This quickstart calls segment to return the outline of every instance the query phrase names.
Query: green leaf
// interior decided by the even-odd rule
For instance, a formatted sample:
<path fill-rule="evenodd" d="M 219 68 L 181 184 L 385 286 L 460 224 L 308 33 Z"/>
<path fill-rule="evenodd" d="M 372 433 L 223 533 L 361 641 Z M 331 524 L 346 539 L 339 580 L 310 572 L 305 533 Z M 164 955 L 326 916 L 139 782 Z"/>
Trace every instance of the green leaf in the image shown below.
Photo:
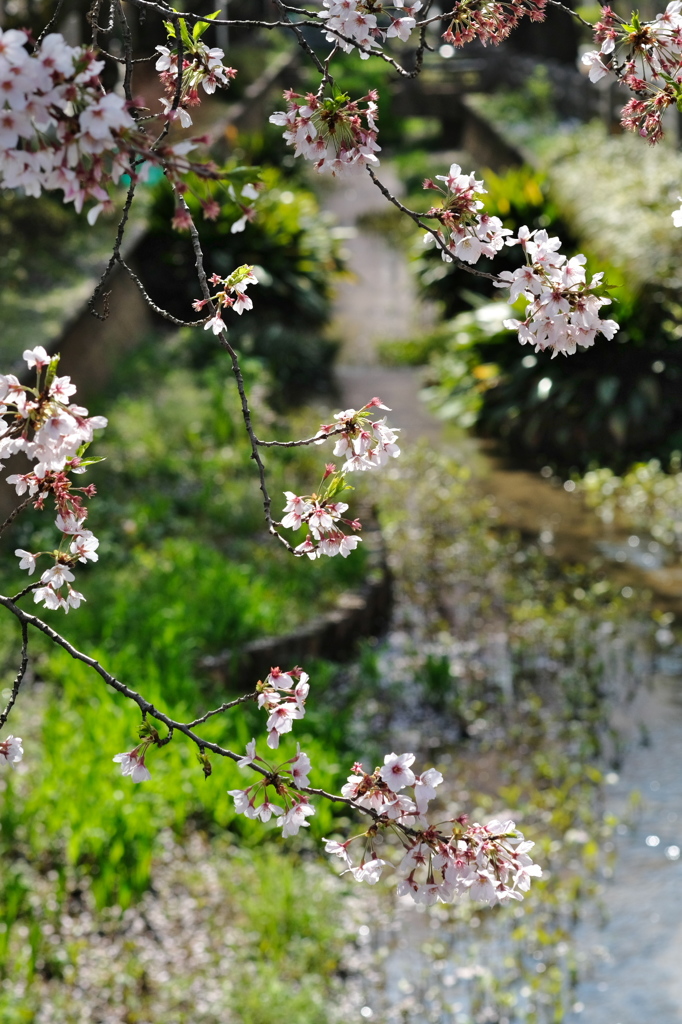
<path fill-rule="evenodd" d="M 207 19 L 194 25 L 192 36 L 195 41 L 199 40 L 204 33 L 210 26 L 210 22 L 214 20 L 217 16 L 221 14 L 221 10 L 219 10 L 203 17 Z"/>
<path fill-rule="evenodd" d="M 60 358 L 59 354 L 51 357 L 49 365 L 46 374 L 45 382 L 44 386 L 46 389 L 50 387 L 55 378 Z"/>
<path fill-rule="evenodd" d="M 171 22 L 165 22 L 163 23 L 169 38 L 174 39 L 176 38 L 176 33 L 174 24 Z"/>
<path fill-rule="evenodd" d="M 179 22 L 182 40 L 184 45 L 188 51 L 193 51 L 193 41 L 189 33 L 184 19 L 179 19 Z"/>

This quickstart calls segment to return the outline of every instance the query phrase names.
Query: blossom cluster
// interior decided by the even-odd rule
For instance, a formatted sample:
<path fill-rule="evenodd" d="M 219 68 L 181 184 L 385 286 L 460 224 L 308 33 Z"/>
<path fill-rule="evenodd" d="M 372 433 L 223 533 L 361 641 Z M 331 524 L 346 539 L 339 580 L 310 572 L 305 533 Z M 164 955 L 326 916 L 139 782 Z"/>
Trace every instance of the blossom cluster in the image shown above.
<path fill-rule="evenodd" d="M 304 717 L 306 700 L 309 692 L 309 675 L 298 666 L 284 672 L 278 667 L 274 667 L 264 681 L 258 683 L 258 707 L 269 712 L 267 724 L 268 736 L 268 746 L 272 749 L 278 748 L 280 736 L 291 731 L 293 722 Z"/>
<path fill-rule="evenodd" d="M 13 768 L 22 760 L 24 751 L 21 738 L 10 735 L 4 740 L 0 740 L 0 768 L 4 767 L 8 765 Z"/>
<path fill-rule="evenodd" d="M 358 46 L 361 59 L 367 59 L 370 55 L 369 50 L 373 42 L 381 42 L 385 38 L 398 38 L 406 42 L 416 26 L 416 14 L 423 6 L 420 0 L 407 4 L 400 0 L 392 4 L 380 5 L 364 0 L 322 0 L 324 10 L 318 13 L 318 17 L 325 22 L 326 40 L 337 44 L 346 54 Z M 378 18 L 383 16 L 381 26 Z"/>
<path fill-rule="evenodd" d="M 596 82 L 610 74 L 619 79 L 634 95 L 625 105 L 621 114 L 621 123 L 625 129 L 635 132 L 654 145 L 663 138 L 662 116 L 670 106 L 679 103 L 682 95 L 682 1 L 672 0 L 664 12 L 651 21 L 644 21 L 634 11 L 628 24 L 607 5 L 602 7 L 600 20 L 594 26 L 595 41 L 599 44 L 599 49 L 584 54 L 582 61 L 589 69 L 589 80 Z"/>
<path fill-rule="evenodd" d="M 191 168 L 186 155 L 195 147 L 196 141 L 151 143 L 148 135 L 134 120 L 123 97 L 114 92 L 105 93 L 99 76 L 105 65 L 86 47 L 70 47 L 60 33 L 49 33 L 32 52 L 28 52 L 29 36 L 24 30 L 0 30 L 0 184 L 6 189 L 21 189 L 25 194 L 38 197 L 42 190 L 62 190 L 65 202 L 72 202 L 79 212 L 90 199 L 96 204 L 88 210 L 88 220 L 92 225 L 102 210 L 111 208 L 107 185 L 118 182 L 124 173 L 138 180 L 146 175 L 152 162 L 162 165 L 173 182 Z M 229 70 L 211 66 L 206 81 L 226 79 Z"/>
<path fill-rule="evenodd" d="M 43 572 L 40 581 L 42 585 L 34 589 L 34 600 L 50 610 L 78 608 L 84 596 L 70 586 L 75 577 L 71 570 L 77 562 L 97 561 L 98 540 L 84 525 L 87 514 L 83 501 L 95 495 L 94 485 L 74 489 L 70 475 L 84 472 L 89 465 L 98 460 L 84 457 L 85 450 L 93 438 L 93 431 L 106 426 L 106 418 L 99 416 L 89 417 L 87 409 L 69 402 L 77 390 L 68 376 L 57 377 L 58 356 L 50 358 L 42 345 L 22 353 L 27 365 L 36 370 L 36 387 L 24 386 L 14 374 L 0 375 L 0 459 L 21 453 L 37 464 L 30 472 L 13 474 L 6 478 L 20 496 L 27 494 L 34 499 L 35 508 L 43 508 L 48 495 L 52 495 L 57 513 L 55 524 L 62 534 L 60 545 L 55 551 L 32 553 L 20 548 L 14 552 L 20 559 L 19 567 L 33 574 L 38 558 L 45 554 L 53 559 L 53 565 Z"/>
<path fill-rule="evenodd" d="M 499 274 L 495 286 L 509 288 L 511 304 L 521 297 L 527 302 L 524 320 L 510 319 L 504 321 L 504 326 L 517 331 L 520 344 L 534 344 L 536 351 L 551 349 L 554 357 L 560 353 L 564 355 L 574 354 L 578 345 L 584 348 L 593 346 L 597 332 L 612 340 L 620 326 L 613 320 L 602 320 L 599 315 L 600 308 L 611 303 L 611 299 L 602 293 L 604 273 L 594 274 L 588 286 L 584 268 L 587 259 L 581 254 L 570 259 L 558 252 L 561 243 L 557 237 L 550 237 L 544 229 L 533 231 L 524 226 L 519 229 L 518 237 L 508 239 L 506 244 L 520 244 L 526 255 L 527 265 L 513 272 L 504 271 Z"/>
<path fill-rule="evenodd" d="M 245 294 L 249 284 L 257 284 L 258 280 L 255 274 L 253 266 L 243 265 L 224 278 L 214 273 L 209 280 L 211 285 L 218 289 L 210 299 L 195 300 L 192 305 L 195 310 L 199 312 L 210 302 L 215 306 L 214 315 L 204 323 L 204 330 L 212 330 L 216 336 L 226 329 L 222 314 L 224 310 L 229 309 L 240 315 L 245 311 L 253 308 L 253 303 L 250 297 Z"/>
<path fill-rule="evenodd" d="M 612 301 L 604 294 L 603 274 L 594 274 L 588 286 L 584 268 L 587 259 L 581 254 L 569 259 L 558 251 L 562 242 L 556 237 L 550 237 L 545 229 L 532 231 L 526 225 L 520 228 L 516 237 L 503 225 L 499 218 L 482 213 L 483 203 L 475 196 L 486 193 L 482 183 L 472 175 L 462 174 L 460 165 L 452 164 L 448 176 L 437 176 L 435 180 L 444 182 L 444 188 L 427 178 L 423 188 L 439 191 L 443 197 L 442 207 L 430 209 L 426 215 L 438 220 L 442 226 L 438 231 L 444 261 L 458 259 L 474 265 L 483 256 L 492 257 L 505 246 L 521 246 L 526 258 L 526 265 L 513 272 L 504 270 L 496 277 L 495 286 L 509 288 L 511 304 L 522 298 L 527 302 L 524 321 L 513 319 L 503 321 L 506 327 L 517 330 L 520 344 L 532 343 L 539 350 L 551 349 L 554 354 L 575 354 L 577 346 L 591 347 L 598 332 L 611 340 L 619 328 L 614 320 L 601 320 L 599 310 Z M 434 236 L 429 232 L 424 239 L 431 242 Z M 443 228 L 450 235 L 447 240 Z"/>
<path fill-rule="evenodd" d="M 179 47 L 155 46 L 159 56 L 155 65 L 167 96 L 161 99 L 164 114 L 172 120 L 178 119 L 183 129 L 193 124 L 188 108 L 200 105 L 199 86 L 211 96 L 218 86 L 226 88 L 237 74 L 236 70 L 223 64 L 224 51 L 218 47 L 208 48 L 200 38 L 211 22 L 197 23 L 191 35 L 188 31 L 184 19 L 178 19 L 182 38 L 182 69 L 180 86 L 178 95 Z M 171 39 L 176 38 L 176 29 L 172 23 L 166 23 L 165 27 Z"/>
<path fill-rule="evenodd" d="M 404 849 L 397 869 L 397 895 L 409 895 L 418 903 L 449 902 L 462 894 L 489 905 L 512 899 L 521 901 L 533 878 L 541 876 L 541 870 L 528 855 L 534 844 L 525 840 L 512 821 L 466 825 L 466 818 L 447 819 L 449 835 L 427 821 L 426 813 L 444 776 L 435 767 L 415 774 L 413 753 L 386 754 L 383 765 L 368 774 L 357 761 L 341 791 L 341 798 L 373 819 L 366 830 L 346 840 L 324 839 L 326 852 L 339 857 L 356 880 L 375 885 L 388 861 L 377 855 L 377 842 L 382 832 L 397 834 Z M 284 838 L 296 835 L 316 811 L 306 795 L 311 792 L 333 799 L 340 798 L 310 788 L 311 759 L 297 746 L 296 754 L 276 766 L 258 755 L 253 737 L 242 756 L 229 752 L 240 768 L 256 772 L 260 777 L 250 786 L 228 790 L 237 813 L 266 823 L 275 818 Z M 291 731 L 293 721 L 302 718 L 309 689 L 308 676 L 299 666 L 285 672 L 276 666 L 256 688 L 258 706 L 268 711 L 268 746 L 278 748 L 280 736 Z M 150 744 L 164 745 L 154 727 L 144 721 L 139 731 L 143 741 L 130 752 L 117 754 L 113 759 L 134 783 L 152 778 L 144 760 Z M 349 849 L 354 844 L 363 845 L 359 863 L 353 863 Z M 202 747 L 199 755 L 206 777 L 212 773 Z"/>
<path fill-rule="evenodd" d="M 303 156 L 312 162 L 318 172 L 328 172 L 335 176 L 349 176 L 370 165 L 379 166 L 376 124 L 378 94 L 372 90 L 358 101 L 351 101 L 345 93 L 321 99 L 311 93 L 304 96 L 287 89 L 284 94 L 288 110 L 275 112 L 269 119 L 271 123 L 286 128 L 282 136 L 295 150 L 295 156 Z"/>
<path fill-rule="evenodd" d="M 316 443 L 321 444 L 331 435 L 337 436 L 333 454 L 345 460 L 339 471 L 333 462 L 327 465 L 318 492 L 301 496 L 289 491 L 284 492 L 287 500 L 281 525 L 287 529 L 308 529 L 306 539 L 294 549 L 296 554 L 308 556 L 312 561 L 322 555 L 347 557 L 360 543 L 360 538 L 342 531 L 344 526 L 356 532 L 362 528 L 358 519 L 343 518 L 349 506 L 337 497 L 346 488 L 345 475 L 350 472 L 371 470 L 383 465 L 400 454 L 400 449 L 396 443 L 398 430 L 387 425 L 385 417 L 372 423 L 372 410 L 378 408 L 391 411 L 376 397 L 359 410 L 348 409 L 335 414 L 335 423 L 322 425 L 317 435 Z"/>
<path fill-rule="evenodd" d="M 227 791 L 233 798 L 236 812 L 265 823 L 275 817 L 284 837 L 295 836 L 302 827 L 310 827 L 305 819 L 315 813 L 315 809 L 300 790 L 309 787 L 310 758 L 297 747 L 297 755 L 275 767 L 270 765 L 256 753 L 256 742 L 254 738 L 247 744 L 246 755 L 236 760 L 240 768 L 258 767 L 264 777 L 250 787 Z M 270 713 L 267 721 L 268 745 L 272 750 L 278 747 L 281 734 L 291 732 L 293 721 L 303 718 L 305 711 L 305 704 L 309 691 L 309 675 L 298 666 L 283 672 L 279 667 L 273 667 L 264 681 L 259 681 L 256 688 L 258 707 Z M 273 803 L 268 792 L 269 788 L 273 790 L 278 803 Z"/>
<path fill-rule="evenodd" d="M 297 755 L 275 767 L 271 766 L 256 754 L 254 739 L 247 746 L 247 754 L 237 762 L 243 768 L 256 764 L 265 766 L 265 772 L 262 779 L 246 789 L 238 789 L 227 791 L 233 799 L 236 812 L 265 823 L 275 816 L 285 838 L 296 835 L 301 827 L 310 827 L 306 819 L 315 814 L 315 808 L 299 790 L 310 786 L 308 774 L 311 767 L 310 758 L 297 747 Z M 273 803 L 268 793 L 270 787 L 276 796 L 282 803 Z"/>
<path fill-rule="evenodd" d="M 455 46 L 460 47 L 477 39 L 484 45 L 490 44 L 497 45 L 506 39 L 524 16 L 528 16 L 533 23 L 545 20 L 547 0 L 504 0 L 464 0 L 456 6 L 456 13 L 442 37 L 445 42 Z"/>
<path fill-rule="evenodd" d="M 463 174 L 460 165 L 452 163 L 448 175 L 437 175 L 435 180 L 444 182 L 444 188 L 427 178 L 422 185 L 425 189 L 438 191 L 443 196 L 442 207 L 431 207 L 425 216 L 437 219 L 448 234 L 449 239 L 439 230 L 439 235 L 443 244 L 441 251 L 442 257 L 447 262 L 454 258 L 473 265 L 483 256 L 493 257 L 503 248 L 506 236 L 512 234 L 509 229 L 504 228 L 500 219 L 480 212 L 485 204 L 474 196 L 487 193 L 482 181 L 475 178 L 474 174 Z M 425 236 L 425 242 L 433 242 L 433 237 L 430 233 Z"/>
<path fill-rule="evenodd" d="M 494 819 L 485 826 L 475 823 L 467 828 L 464 819 L 454 819 L 451 837 L 445 837 L 424 818 L 429 803 L 436 795 L 436 788 L 443 780 L 442 773 L 432 768 L 417 776 L 412 769 L 416 755 L 391 753 L 384 757 L 384 764 L 369 775 L 357 763 L 340 793 L 356 805 L 373 812 L 376 825 L 344 842 L 325 840 L 326 852 L 339 857 L 356 880 L 376 884 L 388 862 L 376 855 L 376 838 L 380 831 L 395 825 L 407 826 L 399 832 L 404 848 L 403 857 L 396 870 L 400 880 L 397 887 L 397 895 L 409 895 L 418 903 L 451 902 L 456 896 L 469 895 L 471 899 L 492 905 L 510 899 L 521 900 L 529 887 L 531 878 L 541 876 L 541 868 L 532 862 L 529 853 L 534 844 L 525 840 L 512 821 L 501 822 Z M 363 852 L 359 865 L 354 865 L 349 852 L 350 845 L 359 840 L 363 843 Z M 406 789 L 412 789 L 413 797 L 402 793 Z"/>
<path fill-rule="evenodd" d="M 95 199 L 98 205 L 89 214 L 91 222 L 109 197 L 104 186 L 107 180 L 118 181 L 122 174 L 130 171 L 127 149 L 121 146 L 121 140 L 135 126 L 124 100 L 114 93 L 104 93 L 98 76 L 105 65 L 87 49 L 70 47 L 58 33 L 48 34 L 30 55 L 27 49 L 27 32 L 10 29 L 0 33 L 0 177 L 5 188 L 22 188 L 27 195 L 39 196 L 42 189 L 63 189 L 65 202 L 73 201 L 79 211 L 87 199 Z"/>

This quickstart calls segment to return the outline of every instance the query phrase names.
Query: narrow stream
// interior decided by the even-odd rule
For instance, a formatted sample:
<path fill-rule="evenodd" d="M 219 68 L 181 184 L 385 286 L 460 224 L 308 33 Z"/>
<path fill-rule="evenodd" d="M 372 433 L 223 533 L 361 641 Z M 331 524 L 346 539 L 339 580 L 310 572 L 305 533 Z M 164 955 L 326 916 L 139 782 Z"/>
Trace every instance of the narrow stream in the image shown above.
<path fill-rule="evenodd" d="M 628 825 L 617 826 L 615 870 L 604 864 L 600 898 L 587 908 L 575 935 L 581 976 L 567 1022 L 590 1024 L 677 1024 L 682 1021 L 682 689 L 682 654 L 670 649 L 658 659 L 656 672 L 616 723 L 625 735 L 627 753 L 620 773 L 609 774 L 605 810 L 627 820 L 634 794 L 641 794 L 641 806 Z M 658 546 L 646 537 L 632 537 L 606 525 L 558 480 L 507 467 L 486 452 L 484 446 L 436 420 L 419 400 L 419 370 L 381 367 L 375 350 L 379 341 L 409 337 L 430 325 L 434 313 L 420 304 L 405 254 L 376 232 L 364 230 L 357 222 L 362 213 L 382 210 L 383 200 L 367 176 L 336 184 L 325 196 L 326 208 L 338 216 L 354 277 L 337 291 L 335 330 L 344 343 L 337 375 L 343 406 L 357 408 L 377 393 L 394 411 L 390 421 L 401 427 L 403 449 L 423 438 L 469 466 L 495 504 L 500 525 L 509 526 L 532 538 L 549 556 L 584 562 L 597 553 L 611 561 L 611 579 L 628 590 L 645 587 L 653 591 L 657 605 L 682 614 L 682 567 L 664 564 Z M 418 1024 L 427 1019 L 449 1024 L 471 1020 L 464 1007 L 444 1015 L 429 1011 L 428 987 L 457 986 L 457 976 L 424 980 L 412 939 L 417 931 L 427 938 L 430 922 L 413 909 L 400 907 L 383 928 L 385 1002 L 382 1011 L 387 1020 Z M 382 167 L 382 177 L 393 189 L 398 186 L 389 168 Z M 362 1016 L 371 1019 L 376 1011 L 367 1005 Z M 419 1000 L 413 993 L 425 985 Z"/>

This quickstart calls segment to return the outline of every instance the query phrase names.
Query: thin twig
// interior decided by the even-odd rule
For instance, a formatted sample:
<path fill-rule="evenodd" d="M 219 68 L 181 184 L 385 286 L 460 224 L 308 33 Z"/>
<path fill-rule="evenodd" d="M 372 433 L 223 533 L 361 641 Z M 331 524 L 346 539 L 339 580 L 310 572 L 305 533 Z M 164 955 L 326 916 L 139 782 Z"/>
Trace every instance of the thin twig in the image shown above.
<path fill-rule="evenodd" d="M 193 728 L 209 719 L 211 717 L 222 713 L 229 709 L 249 701 L 256 700 L 258 696 L 258 692 L 254 692 L 242 696 L 232 701 L 224 703 L 219 707 L 206 713 L 203 717 L 198 718 L 187 724 L 189 728 Z"/>
<path fill-rule="evenodd" d="M 403 205 L 377 177 L 371 167 L 367 165 L 367 170 L 373 182 L 387 199 L 402 212 L 408 216 L 418 225 L 433 236 L 439 248 L 447 254 L 448 258 L 460 268 L 468 273 L 494 281 L 499 281 L 499 276 L 478 270 L 454 257 L 445 244 L 439 232 L 423 221 L 421 215 Z"/>
<path fill-rule="evenodd" d="M 304 36 L 299 25 L 294 22 L 288 21 L 288 25 L 296 36 L 300 47 L 310 58 L 317 69 L 324 77 L 326 73 L 324 65 Z M 276 6 L 286 14 L 286 9 L 281 0 L 273 0 Z M 328 75 L 328 80 L 333 87 L 333 79 Z"/>
<path fill-rule="evenodd" d="M 164 309 L 156 304 L 147 293 L 142 282 L 138 276 L 126 262 L 119 256 L 117 261 L 128 274 L 140 291 L 145 302 L 150 309 L 154 312 L 175 325 L 181 327 L 197 327 L 203 325 L 206 320 L 188 321 L 184 321 L 175 317 Z"/>
<path fill-rule="evenodd" d="M 254 437 L 255 443 L 260 447 L 268 448 L 270 447 L 293 448 L 307 446 L 317 442 L 321 442 L 336 435 L 343 433 L 345 429 L 342 425 L 323 435 L 317 434 L 305 439 L 294 441 L 286 441 L 286 442 L 274 440 L 270 441 L 264 441 Z"/>
<path fill-rule="evenodd" d="M 241 402 L 242 415 L 251 446 L 251 458 L 256 463 L 263 500 L 264 513 L 269 532 L 278 539 L 290 553 L 294 553 L 294 548 L 278 531 L 271 513 L 272 500 L 267 489 L 265 467 L 260 454 L 258 440 L 253 428 L 247 394 L 237 354 L 228 339 L 227 333 L 224 329 L 219 336 L 220 343 L 230 356 L 232 368 Z M 189 219 L 189 228 L 195 259 L 195 267 L 203 298 L 211 312 L 215 313 L 215 307 L 212 301 L 205 269 L 200 237 L 184 196 L 176 190 L 177 199 Z"/>
<path fill-rule="evenodd" d="M 15 603 L 23 597 L 32 592 L 38 589 L 41 585 L 42 581 L 38 580 L 28 585 L 10 599 Z"/>
<path fill-rule="evenodd" d="M 66 0 L 59 0 L 53 14 L 36 40 L 34 48 L 34 53 L 39 48 L 44 38 L 56 24 L 60 16 Z"/>
<path fill-rule="evenodd" d="M 17 516 L 33 502 L 33 496 L 29 496 L 14 509 L 0 526 L 0 536 L 6 528 L 8 528 Z"/>
<path fill-rule="evenodd" d="M 4 726 L 15 703 L 28 666 L 28 624 L 22 621 L 20 624 L 22 635 L 22 640 L 21 663 L 18 671 L 12 686 L 12 690 L 7 704 L 4 710 L 0 716 L 0 729 Z"/>

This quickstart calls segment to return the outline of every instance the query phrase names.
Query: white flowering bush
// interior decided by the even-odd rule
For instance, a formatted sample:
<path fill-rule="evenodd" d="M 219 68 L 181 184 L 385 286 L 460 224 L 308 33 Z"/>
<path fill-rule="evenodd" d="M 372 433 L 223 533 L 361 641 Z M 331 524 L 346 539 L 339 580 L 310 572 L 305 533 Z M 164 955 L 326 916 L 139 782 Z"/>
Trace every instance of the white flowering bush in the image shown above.
<path fill-rule="evenodd" d="M 248 263 L 222 274 L 205 265 L 200 233 L 187 201 L 190 180 L 223 181 L 238 214 L 230 230 L 239 231 L 257 215 L 262 183 L 240 181 L 238 195 L 229 175 L 202 153 L 203 139 L 181 137 L 202 97 L 228 87 L 237 72 L 226 64 L 224 49 L 207 46 L 202 37 L 214 25 L 241 25 L 241 20 L 179 11 L 160 0 L 135 0 L 110 7 L 111 26 L 120 34 L 123 84 L 109 91 L 103 86 L 102 3 L 92 5 L 92 45 L 72 47 L 51 21 L 37 39 L 21 29 L 0 30 L 0 185 L 28 196 L 57 191 L 92 223 L 103 213 L 120 213 L 113 251 L 92 299 L 95 316 L 107 318 L 106 283 L 115 266 L 129 274 L 152 309 L 171 322 L 209 331 L 224 353 L 238 392 L 246 435 L 262 493 L 264 522 L 272 539 L 295 558 L 349 557 L 360 543 L 361 524 L 346 500 L 349 474 L 379 470 L 399 456 L 398 429 L 377 412 L 391 412 L 377 396 L 358 409 L 345 409 L 307 438 L 288 441 L 262 439 L 254 419 L 238 354 L 229 337 L 230 318 L 253 309 L 260 273 Z M 85 523 L 94 487 L 73 482 L 93 464 L 87 448 L 107 421 L 75 403 L 76 388 L 68 376 L 57 376 L 59 356 L 39 346 L 25 349 L 26 375 L 0 374 L 0 458 L 15 459 L 6 479 L 21 500 L 1 528 L 6 530 L 28 506 L 55 514 L 56 543 L 48 550 L 15 549 L 19 570 L 40 576 L 0 603 L 21 627 L 21 660 L 0 723 L 3 731 L 23 690 L 36 632 L 97 674 L 103 684 L 137 707 L 142 718 L 138 738 L 125 752 L 105 751 L 132 785 L 148 782 L 165 747 L 185 741 L 196 748 L 202 773 L 209 779 L 216 757 L 235 762 L 254 782 L 230 791 L 237 813 L 264 823 L 274 818 L 286 839 L 308 827 L 317 800 L 327 800 L 353 811 L 362 824 L 347 840 L 326 839 L 326 849 L 356 881 L 375 884 L 388 864 L 378 849 L 384 832 L 398 838 L 397 891 L 423 904 L 465 897 L 485 904 L 521 900 L 541 868 L 531 860 L 531 845 L 509 819 L 470 824 L 461 817 L 428 816 L 442 774 L 428 766 L 415 773 L 413 752 L 387 753 L 378 767 L 356 760 L 340 794 L 315 786 L 314 765 L 303 750 L 279 763 L 263 756 L 254 737 L 241 753 L 212 740 L 203 728 L 208 721 L 252 701 L 265 712 L 266 745 L 271 752 L 305 715 L 311 685 L 304 667 L 275 668 L 248 693 L 197 716 L 174 717 L 145 696 L 143 682 L 118 679 L 92 655 L 77 648 L 49 622 L 26 609 L 26 597 L 48 612 L 76 612 L 87 597 L 75 588 L 77 564 L 98 561 L 98 540 Z M 562 255 L 559 239 L 522 225 L 515 236 L 483 207 L 484 183 L 455 163 L 424 182 L 425 189 L 439 193 L 439 204 L 421 214 L 404 206 L 379 178 L 378 93 L 352 98 L 334 76 L 339 52 L 386 63 L 401 77 L 419 74 L 425 50 L 435 44 L 500 43 L 524 15 L 537 22 L 545 16 L 541 0 L 461 4 L 445 13 L 420 3 L 379 6 L 364 0 L 324 1 L 311 12 L 275 0 L 276 21 L 252 20 L 248 24 L 289 33 L 319 78 L 316 92 L 285 91 L 286 109 L 270 116 L 296 155 L 330 177 L 367 174 L 384 198 L 421 226 L 444 258 L 480 275 L 476 263 L 514 245 L 520 250 L 518 268 L 487 276 L 523 310 L 505 322 L 523 344 L 556 357 L 610 342 L 619 326 L 600 312 L 610 302 L 600 272 L 586 280 L 584 255 Z M 605 7 L 595 30 L 601 49 L 586 58 L 593 80 L 612 73 L 637 96 L 626 105 L 623 123 L 653 143 L 661 138 L 661 112 L 682 100 L 681 4 L 675 1 L 653 21 L 628 23 Z M 188 325 L 154 304 L 120 252 L 138 184 L 160 168 L 174 193 L 173 227 L 188 232 L 196 267 L 195 321 Z M 324 463 L 318 483 L 303 495 L 287 489 L 280 520 L 269 487 L 264 451 L 329 443 L 340 463 Z M 165 29 L 154 56 L 162 97 L 156 109 L 144 108 L 133 92 L 137 61 L 130 19 L 140 12 L 160 14 Z M 20 737 L 0 735 L 0 770 L 31 759 Z M 321 53 L 309 42 L 307 28 L 321 29 L 328 49 Z M 205 219 L 220 216 L 220 204 L 211 199 L 201 203 Z M 409 68 L 402 63 L 402 44 L 410 41 Z"/>

